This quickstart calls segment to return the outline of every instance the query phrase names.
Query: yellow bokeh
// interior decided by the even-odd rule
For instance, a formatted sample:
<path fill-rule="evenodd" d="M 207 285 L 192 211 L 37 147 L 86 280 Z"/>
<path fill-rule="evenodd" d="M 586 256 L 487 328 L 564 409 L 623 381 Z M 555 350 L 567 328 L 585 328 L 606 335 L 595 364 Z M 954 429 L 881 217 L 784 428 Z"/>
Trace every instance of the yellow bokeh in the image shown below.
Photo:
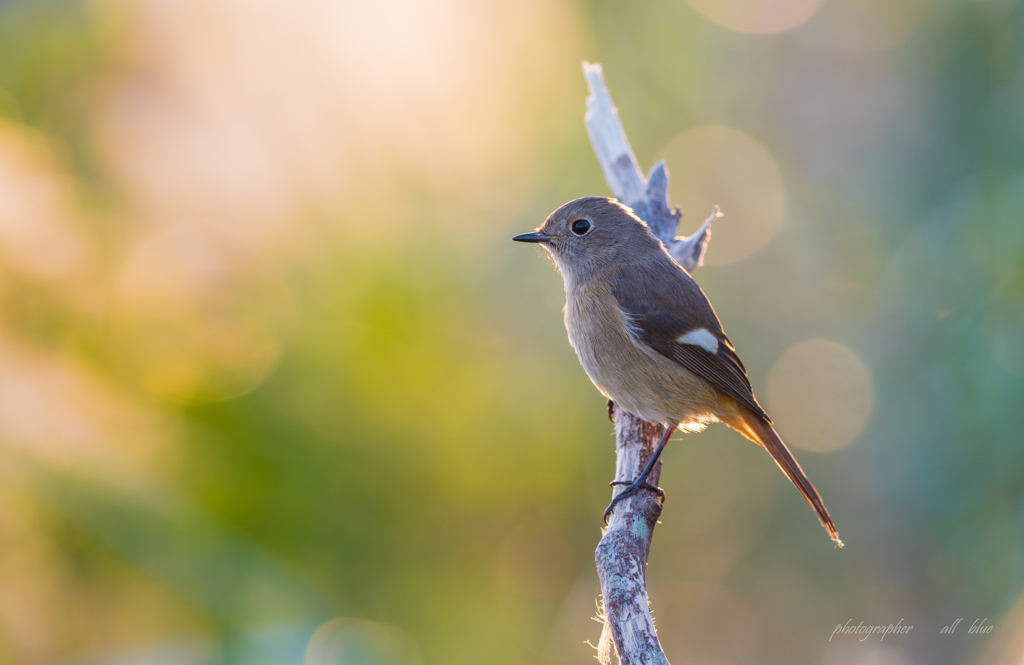
<path fill-rule="evenodd" d="M 843 345 L 829 340 L 811 339 L 794 344 L 775 362 L 768 379 L 766 404 L 778 430 L 786 442 L 796 447 L 817 452 L 829 452 L 841 449 L 853 441 L 866 425 L 872 409 L 873 393 L 870 375 L 866 366 L 852 350 Z"/>
<path fill-rule="evenodd" d="M 717 204 L 725 215 L 713 227 L 714 240 L 705 256 L 705 263 L 712 265 L 722 265 L 745 259 L 763 248 L 782 224 L 784 211 L 785 191 L 780 169 L 769 151 L 753 137 L 731 127 L 710 125 L 692 128 L 676 136 L 659 151 L 658 158 L 665 159 L 672 179 L 672 198 L 687 211 L 688 219 L 701 219 Z"/>
<path fill-rule="evenodd" d="M 690 0 L 691 5 L 706 18 L 722 26 L 739 32 L 750 33 L 775 33 L 791 29 L 801 25 L 810 19 L 822 4 L 822 0 Z"/>

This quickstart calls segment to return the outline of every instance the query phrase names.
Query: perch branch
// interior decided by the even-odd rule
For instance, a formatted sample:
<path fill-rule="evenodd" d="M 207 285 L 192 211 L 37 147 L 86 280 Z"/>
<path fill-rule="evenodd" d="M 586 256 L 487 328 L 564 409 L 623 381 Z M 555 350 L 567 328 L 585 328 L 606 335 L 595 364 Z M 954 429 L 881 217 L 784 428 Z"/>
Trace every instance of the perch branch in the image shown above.
<path fill-rule="evenodd" d="M 643 492 L 618 503 L 596 551 L 596 563 L 601 585 L 605 623 L 598 654 L 602 662 L 609 664 L 612 644 L 622 665 L 668 665 L 656 633 L 646 591 L 646 569 L 653 531 L 662 510 L 661 502 L 649 493 Z M 682 212 L 668 203 L 669 176 L 663 160 L 657 163 L 646 178 L 642 174 L 604 80 L 601 65 L 583 62 L 583 70 L 590 92 L 586 105 L 585 123 L 595 152 L 613 196 L 632 208 L 650 227 L 677 261 L 688 271 L 700 266 L 709 239 L 711 223 L 721 214 L 716 206 L 711 215 L 695 233 L 688 237 L 677 237 L 676 233 Z M 633 481 L 649 460 L 664 429 L 662 425 L 648 423 L 616 407 L 616 481 Z M 658 485 L 662 465 L 659 460 L 649 477 L 649 482 Z M 616 485 L 615 493 L 623 491 L 624 485 Z"/>

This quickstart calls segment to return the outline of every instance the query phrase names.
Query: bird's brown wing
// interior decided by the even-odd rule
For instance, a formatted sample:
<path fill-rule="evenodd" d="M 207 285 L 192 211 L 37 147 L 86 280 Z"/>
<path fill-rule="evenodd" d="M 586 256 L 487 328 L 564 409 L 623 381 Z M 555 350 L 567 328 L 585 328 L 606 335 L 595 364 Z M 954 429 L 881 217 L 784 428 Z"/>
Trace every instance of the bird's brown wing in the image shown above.
<path fill-rule="evenodd" d="M 627 315 L 641 341 L 657 352 L 673 360 L 720 391 L 732 397 L 769 423 L 770 419 L 754 397 L 745 369 L 706 296 L 694 280 L 666 255 L 667 261 L 641 267 L 626 266 L 615 269 L 609 277 L 612 294 L 623 312 Z M 714 352 L 697 343 L 685 343 L 678 340 L 696 332 L 698 339 L 708 339 L 699 331 L 703 329 L 718 342 Z"/>

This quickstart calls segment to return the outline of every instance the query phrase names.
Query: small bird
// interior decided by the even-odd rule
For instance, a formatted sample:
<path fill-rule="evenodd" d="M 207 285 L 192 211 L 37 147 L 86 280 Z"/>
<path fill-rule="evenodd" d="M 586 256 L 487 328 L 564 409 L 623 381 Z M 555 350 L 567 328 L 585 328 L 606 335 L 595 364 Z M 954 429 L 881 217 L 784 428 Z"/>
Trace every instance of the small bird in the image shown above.
<path fill-rule="evenodd" d="M 565 323 L 570 341 L 590 379 L 604 396 L 644 421 L 665 425 L 666 431 L 642 474 L 614 499 L 605 512 L 606 521 L 617 502 L 642 490 L 663 493 L 645 481 L 674 430 L 699 431 L 711 422 L 722 422 L 765 448 L 814 509 L 824 527 L 839 546 L 843 545 L 822 499 L 774 429 L 771 420 L 755 398 L 744 367 L 706 295 L 688 273 L 669 254 L 662 243 L 633 211 L 613 198 L 587 197 L 568 202 L 550 215 L 536 232 L 514 236 L 513 241 L 539 243 L 549 252 L 563 278 L 566 295 Z"/>

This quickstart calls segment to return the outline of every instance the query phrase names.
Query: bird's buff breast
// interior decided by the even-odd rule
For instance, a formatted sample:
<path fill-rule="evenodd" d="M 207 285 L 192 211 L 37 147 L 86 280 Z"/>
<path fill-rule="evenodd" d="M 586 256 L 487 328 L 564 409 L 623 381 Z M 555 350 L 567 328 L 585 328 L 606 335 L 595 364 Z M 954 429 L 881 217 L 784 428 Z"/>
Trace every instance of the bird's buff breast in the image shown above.
<path fill-rule="evenodd" d="M 639 340 L 629 326 L 627 317 L 618 306 L 607 285 L 591 283 L 577 285 L 567 291 L 565 322 L 570 342 L 574 348 L 586 373 L 598 389 L 622 408 L 649 422 L 680 426 L 686 429 L 700 429 L 704 424 L 717 420 L 718 403 L 717 392 L 701 379 L 673 361 L 659 354 Z"/>

